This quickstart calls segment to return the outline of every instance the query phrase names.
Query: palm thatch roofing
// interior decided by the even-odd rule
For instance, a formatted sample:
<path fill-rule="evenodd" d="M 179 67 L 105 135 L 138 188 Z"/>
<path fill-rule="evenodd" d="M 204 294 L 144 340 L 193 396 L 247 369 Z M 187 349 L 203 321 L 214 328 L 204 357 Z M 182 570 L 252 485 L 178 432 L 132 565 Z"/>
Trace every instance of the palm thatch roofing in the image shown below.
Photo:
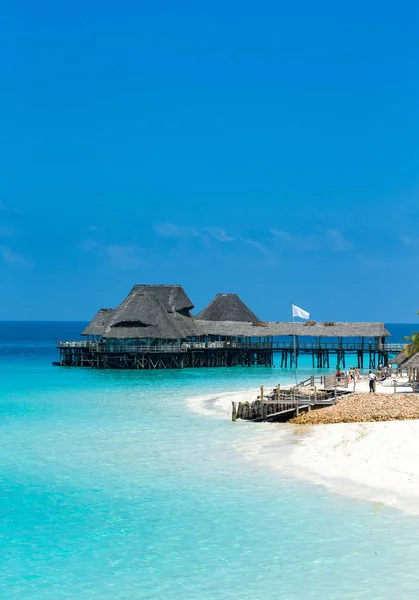
<path fill-rule="evenodd" d="M 419 368 L 419 353 L 417 353 L 412 356 L 402 363 L 403 368 Z"/>
<path fill-rule="evenodd" d="M 389 363 L 398 365 L 399 366 L 400 366 L 405 363 L 405 362 L 408 358 L 406 354 L 406 350 L 403 350 L 396 355 L 396 356 L 389 360 Z"/>
<path fill-rule="evenodd" d="M 103 338 L 130 339 L 156 338 L 167 339 L 182 339 L 184 334 L 180 327 L 178 327 L 176 321 L 173 317 L 154 293 L 144 293 L 134 288 L 124 301 L 114 310 L 110 320 L 103 334 Z"/>
<path fill-rule="evenodd" d="M 211 301 L 209 305 L 205 308 L 197 315 L 196 319 L 203 321 L 228 322 L 230 321 L 237 322 L 260 322 L 260 320 L 246 305 L 237 294 L 218 293 L 215 298 Z"/>
<path fill-rule="evenodd" d="M 177 327 L 183 332 L 182 338 L 189 338 L 198 336 L 202 335 L 195 319 L 191 316 L 185 316 L 177 312 L 175 313 L 171 313 L 170 315 L 174 320 Z"/>
<path fill-rule="evenodd" d="M 81 335 L 88 335 L 97 336 L 102 335 L 104 331 L 108 325 L 113 313 L 113 309 L 105 308 L 107 309 L 100 309 L 85 329 L 83 330 Z"/>
<path fill-rule="evenodd" d="M 384 323 L 364 322 L 337 322 L 332 325 L 327 325 L 323 323 L 315 323 L 314 325 L 308 326 L 303 323 L 278 322 L 260 323 L 254 325 L 248 322 L 222 321 L 206 321 L 197 318 L 194 320 L 201 331 L 201 335 L 211 335 L 237 337 L 257 337 L 280 336 L 289 336 L 294 335 L 304 337 L 363 337 L 368 338 L 383 337 L 387 337 L 391 334 L 386 330 Z"/>
<path fill-rule="evenodd" d="M 189 311 L 193 308 L 193 304 L 180 285 L 156 285 L 136 284 L 121 304 L 115 309 L 101 309 L 81 334 L 86 335 L 101 335 L 105 338 L 135 339 L 139 338 L 182 339 L 208 336 L 261 338 L 290 336 L 294 334 L 303 337 L 362 337 L 366 338 L 385 337 L 390 335 L 383 323 L 346 323 L 338 322 L 319 323 L 312 321 L 301 323 L 277 322 L 262 323 L 258 318 L 241 300 L 237 294 L 218 294 L 212 302 L 196 317 L 192 317 Z"/>
<path fill-rule="evenodd" d="M 153 293 L 158 299 L 168 312 L 174 313 L 177 312 L 189 317 L 189 311 L 193 309 L 194 305 L 180 284 L 163 284 L 159 285 L 151 284 L 135 284 L 131 292 L 138 291 L 144 293 Z"/>

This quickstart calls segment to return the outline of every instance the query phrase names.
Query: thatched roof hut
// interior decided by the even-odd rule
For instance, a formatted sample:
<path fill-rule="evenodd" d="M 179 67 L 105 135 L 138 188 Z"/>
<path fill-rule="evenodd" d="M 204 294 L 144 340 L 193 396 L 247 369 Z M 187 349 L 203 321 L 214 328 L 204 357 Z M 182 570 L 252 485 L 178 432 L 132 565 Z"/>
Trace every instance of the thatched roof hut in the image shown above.
<path fill-rule="evenodd" d="M 158 338 L 161 339 L 181 339 L 184 337 L 183 332 L 177 325 L 173 315 L 169 314 L 165 307 L 154 293 L 144 293 L 135 288 L 131 292 L 123 302 L 114 310 L 111 318 L 103 334 L 103 338 L 130 339 Z"/>
<path fill-rule="evenodd" d="M 246 305 L 237 294 L 218 293 L 211 303 L 198 314 L 196 319 L 202 321 L 227 322 L 241 322 L 256 323 L 261 321 Z"/>
<path fill-rule="evenodd" d="M 406 352 L 406 350 L 402 350 L 402 351 L 398 353 L 395 357 L 389 360 L 389 363 L 398 365 L 399 367 L 403 365 L 404 367 L 404 364 L 408 359 Z"/>
<path fill-rule="evenodd" d="M 417 353 L 406 359 L 400 366 L 407 369 L 419 368 L 419 353 Z"/>
<path fill-rule="evenodd" d="M 98 336 L 102 335 L 109 323 L 113 313 L 113 309 L 105 308 L 107 309 L 100 309 L 85 329 L 83 330 L 81 335 L 85 335 Z"/>
<path fill-rule="evenodd" d="M 194 305 L 180 285 L 158 285 L 136 284 L 125 300 L 115 309 L 101 309 L 81 334 L 103 337 L 181 339 L 210 336 L 262 338 L 291 336 L 293 332 L 299 337 L 368 338 L 383 338 L 390 335 L 383 323 L 351 323 L 333 322 L 319 323 L 311 321 L 304 323 L 274 322 L 262 323 L 259 319 L 242 301 L 237 294 L 218 294 L 213 301 L 194 318 L 189 314 Z"/>
<path fill-rule="evenodd" d="M 138 294 L 147 294 L 152 295 L 158 300 L 159 304 L 158 313 L 161 306 L 172 319 L 172 334 L 177 331 L 176 339 L 180 338 L 192 337 L 196 335 L 196 328 L 191 315 L 190 311 L 194 306 L 182 287 L 178 284 L 157 285 L 151 284 L 136 284 L 121 305 L 116 309 L 100 309 L 88 326 L 83 330 L 82 335 L 100 336 L 109 337 L 109 331 L 105 331 L 110 327 L 114 327 L 115 321 L 113 318 L 117 311 L 120 316 L 122 311 L 128 306 L 132 312 L 137 305 L 139 310 L 141 304 L 145 312 L 146 302 L 139 303 L 139 298 Z M 159 315 L 157 314 L 155 319 L 159 320 Z M 156 305 L 151 299 L 150 304 Z M 151 336 L 145 336 L 141 335 L 141 337 L 153 337 Z M 117 331 L 123 333 L 121 329 Z M 115 330 L 114 333 L 119 333 Z"/>

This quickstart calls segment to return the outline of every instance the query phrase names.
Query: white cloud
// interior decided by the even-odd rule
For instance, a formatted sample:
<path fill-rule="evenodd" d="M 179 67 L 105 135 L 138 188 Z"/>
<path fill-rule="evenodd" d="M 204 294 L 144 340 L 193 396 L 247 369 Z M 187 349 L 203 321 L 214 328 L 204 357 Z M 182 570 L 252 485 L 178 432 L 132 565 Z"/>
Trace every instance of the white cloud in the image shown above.
<path fill-rule="evenodd" d="M 185 239 L 199 236 L 199 231 L 195 227 L 183 226 L 179 226 L 173 223 L 169 222 L 162 222 L 160 223 L 155 223 L 153 227 L 155 233 L 161 237 L 168 238 L 181 239 Z"/>
<path fill-rule="evenodd" d="M 281 240 L 283 243 L 301 250 L 312 251 L 323 248 L 340 252 L 352 250 L 354 246 L 353 243 L 345 238 L 341 231 L 332 228 L 318 229 L 313 233 L 307 236 L 298 236 L 285 231 L 278 230 L 272 227 L 269 231 L 272 235 Z"/>
<path fill-rule="evenodd" d="M 325 233 L 328 238 L 330 244 L 333 249 L 340 252 L 344 252 L 353 249 L 353 243 L 345 238 L 342 233 L 338 230 L 334 229 L 326 229 Z"/>
<path fill-rule="evenodd" d="M 297 236 L 285 231 L 278 230 L 272 227 L 269 231 L 272 235 L 280 239 L 284 243 L 291 246 L 296 247 L 301 250 L 315 250 L 322 246 L 321 241 L 318 237 L 314 235 L 306 236 Z"/>
<path fill-rule="evenodd" d="M 209 227 L 205 228 L 206 233 L 207 232 L 216 240 L 220 242 L 232 242 L 236 241 L 236 237 L 234 237 L 226 233 L 226 231 L 221 228 L 215 227 Z"/>
<path fill-rule="evenodd" d="M 255 248 L 261 252 L 266 253 L 267 249 L 263 244 L 258 241 L 251 238 L 240 235 L 234 234 L 234 235 L 227 233 L 224 229 L 217 227 L 208 227 L 203 230 L 210 234 L 212 238 L 221 243 L 241 242 L 251 246 Z"/>
<path fill-rule="evenodd" d="M 99 253 L 103 251 L 104 247 L 103 245 L 96 241 L 91 239 L 88 239 L 83 241 L 79 244 L 80 248 L 83 252 L 90 253 Z"/>
<path fill-rule="evenodd" d="M 88 239 L 81 242 L 79 246 L 82 251 L 89 254 L 94 254 L 105 257 L 109 260 L 110 266 L 116 269 L 127 270 L 133 270 L 141 266 L 144 262 L 141 255 L 142 249 L 134 245 L 114 244 L 105 245 L 91 239 Z"/>
<path fill-rule="evenodd" d="M 195 237 L 199 237 L 205 246 L 211 239 L 221 243 L 232 243 L 237 242 L 246 244 L 252 246 L 261 252 L 266 253 L 268 252 L 267 248 L 257 240 L 237 234 L 233 234 L 229 233 L 224 229 L 220 227 L 205 227 L 200 230 L 194 227 L 182 227 L 172 223 L 167 222 L 163 223 L 158 223 L 154 225 L 154 230 L 160 237 L 170 238 L 179 240 Z"/>
<path fill-rule="evenodd" d="M 111 265 L 112 267 L 123 270 L 134 270 L 140 267 L 144 263 L 143 259 L 140 255 L 140 249 L 135 246 L 113 244 L 106 247 L 106 252 L 110 259 Z"/>
<path fill-rule="evenodd" d="M 4 262 L 8 264 L 22 267 L 26 267 L 30 264 L 28 260 L 21 255 L 15 252 L 8 247 L 4 245 L 0 245 L 0 256 Z"/>
<path fill-rule="evenodd" d="M 259 250 L 259 251 L 263 253 L 267 253 L 268 249 L 261 243 L 256 240 L 249 238 L 247 238 L 240 236 L 239 239 L 242 242 L 252 246 Z"/>

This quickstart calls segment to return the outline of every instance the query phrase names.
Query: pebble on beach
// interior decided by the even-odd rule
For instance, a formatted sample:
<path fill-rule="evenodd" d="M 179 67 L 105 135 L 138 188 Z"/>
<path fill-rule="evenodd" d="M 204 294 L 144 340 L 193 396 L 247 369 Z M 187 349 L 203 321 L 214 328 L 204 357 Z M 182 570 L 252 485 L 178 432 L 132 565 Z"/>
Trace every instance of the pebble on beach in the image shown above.
<path fill-rule="evenodd" d="M 409 394 L 399 393 L 394 395 L 379 393 L 356 393 L 349 396 L 341 398 L 335 405 L 317 409 L 307 413 L 302 413 L 289 422 L 296 424 L 321 424 L 367 422 L 399 420 L 412 420 L 419 419 L 419 394 L 407 393 Z"/>

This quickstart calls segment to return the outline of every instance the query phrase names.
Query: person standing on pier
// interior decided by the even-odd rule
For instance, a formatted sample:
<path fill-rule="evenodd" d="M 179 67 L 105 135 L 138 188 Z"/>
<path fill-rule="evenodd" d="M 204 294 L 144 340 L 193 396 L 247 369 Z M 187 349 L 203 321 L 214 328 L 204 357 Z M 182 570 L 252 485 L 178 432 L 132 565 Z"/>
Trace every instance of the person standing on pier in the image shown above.
<path fill-rule="evenodd" d="M 371 371 L 369 371 L 369 391 L 370 393 L 375 391 L 375 386 L 376 374 Z"/>

